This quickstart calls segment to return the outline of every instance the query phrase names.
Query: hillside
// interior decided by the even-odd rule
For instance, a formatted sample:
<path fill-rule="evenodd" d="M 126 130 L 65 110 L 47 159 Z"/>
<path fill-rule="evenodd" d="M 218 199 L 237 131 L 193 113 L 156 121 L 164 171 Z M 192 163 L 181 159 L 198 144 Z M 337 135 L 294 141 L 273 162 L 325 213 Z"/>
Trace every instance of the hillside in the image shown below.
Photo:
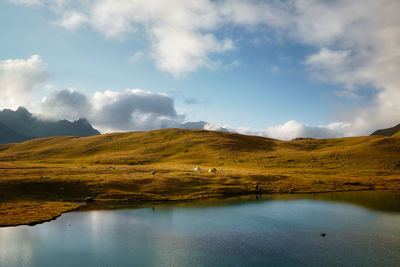
<path fill-rule="evenodd" d="M 396 125 L 396 126 L 389 128 L 377 130 L 370 135 L 392 136 L 395 135 L 395 134 L 400 132 L 400 124 Z"/>
<path fill-rule="evenodd" d="M 255 193 L 255 184 L 260 184 L 263 193 L 320 192 L 383 189 L 400 190 L 400 137 L 390 137 L 374 136 L 332 139 L 298 139 L 290 141 L 281 141 L 255 136 L 249 136 L 225 132 L 198 130 L 164 129 L 146 132 L 117 133 L 85 137 L 56 137 L 36 139 L 16 144 L 8 144 L 0 146 L 0 168 L 2 172 L 0 183 L 0 201 L 11 201 L 15 207 L 17 202 L 27 209 L 31 207 L 25 203 L 31 201 L 36 208 L 38 201 L 49 203 L 58 207 L 55 203 L 65 204 L 71 201 L 82 201 L 85 197 L 93 196 L 96 204 L 110 206 L 171 200 L 181 200 Z M 213 167 L 217 168 L 217 173 L 209 173 L 207 170 Z M 201 172 L 192 171 L 196 166 L 200 166 Z M 72 209 L 67 204 L 64 209 Z M 0 225 L 8 223 L 0 221 Z"/>
<path fill-rule="evenodd" d="M 318 139 L 302 138 L 289 141 L 282 141 L 255 136 L 250 136 L 231 133 L 200 130 L 165 129 L 147 132 L 113 133 L 82 138 L 76 137 L 65 137 L 43 138 L 28 141 L 23 143 L 0 146 L 0 161 L 8 161 L 83 164 L 102 165 L 145 165 L 171 163 L 221 166 L 265 168 L 283 166 L 300 166 L 316 162 L 334 167 L 340 166 L 366 168 L 390 168 L 394 166 L 393 162 L 400 159 L 400 139 L 396 138 L 370 137 L 356 137 L 332 139 Z"/>
<path fill-rule="evenodd" d="M 22 135 L 14 131 L 5 125 L 0 123 L 0 144 L 3 144 L 15 142 L 21 142 L 26 141 L 33 138 Z"/>
<path fill-rule="evenodd" d="M 94 129 L 86 119 L 82 119 L 72 122 L 66 120 L 52 121 L 38 119 L 30 113 L 27 109 L 20 107 L 15 111 L 7 109 L 0 111 L 0 144 L 24 141 L 35 138 L 57 136 L 91 136 L 101 134 L 95 129 Z"/>

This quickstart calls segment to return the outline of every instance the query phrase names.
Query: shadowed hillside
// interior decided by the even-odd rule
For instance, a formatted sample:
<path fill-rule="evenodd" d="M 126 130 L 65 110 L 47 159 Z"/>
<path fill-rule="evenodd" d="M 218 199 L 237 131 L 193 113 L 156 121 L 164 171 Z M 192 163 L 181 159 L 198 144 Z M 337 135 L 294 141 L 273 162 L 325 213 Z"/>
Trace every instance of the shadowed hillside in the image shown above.
<path fill-rule="evenodd" d="M 255 184 L 261 185 L 263 193 L 293 193 L 371 190 L 400 190 L 400 137 L 371 136 L 333 139 L 314 139 L 306 138 L 289 141 L 281 141 L 261 137 L 222 132 L 199 130 L 164 129 L 146 132 L 117 133 L 85 137 L 56 137 L 36 139 L 16 144 L 8 144 L 0 146 L 0 168 L 2 172 L 0 183 L 0 201 L 24 202 L 23 207 L 29 208 L 29 201 L 36 208 L 38 201 L 45 202 L 50 206 L 71 201 L 80 201 L 89 196 L 94 197 L 95 203 L 114 207 L 115 205 L 173 200 L 181 200 L 255 193 Z M 218 170 L 215 174 L 207 171 L 214 167 Z M 197 165 L 203 170 L 199 172 L 193 171 Z M 71 209 L 71 205 L 67 205 L 62 209 Z"/>
<path fill-rule="evenodd" d="M 389 128 L 377 130 L 370 135 L 392 136 L 395 135 L 395 134 L 400 132 L 400 124 L 396 125 L 396 126 Z"/>

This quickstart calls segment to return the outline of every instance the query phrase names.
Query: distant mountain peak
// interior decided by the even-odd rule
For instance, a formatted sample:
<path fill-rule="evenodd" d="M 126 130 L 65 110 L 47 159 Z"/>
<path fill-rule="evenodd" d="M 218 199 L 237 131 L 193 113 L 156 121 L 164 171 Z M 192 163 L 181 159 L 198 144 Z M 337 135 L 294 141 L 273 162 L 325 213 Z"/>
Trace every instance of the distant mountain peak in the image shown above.
<path fill-rule="evenodd" d="M 27 114 L 32 115 L 25 107 L 21 106 L 19 106 L 17 110 L 15 111 L 19 113 L 23 113 Z"/>
<path fill-rule="evenodd" d="M 74 123 L 79 124 L 86 125 L 90 125 L 90 122 L 85 118 L 79 118 L 78 120 L 74 121 Z"/>

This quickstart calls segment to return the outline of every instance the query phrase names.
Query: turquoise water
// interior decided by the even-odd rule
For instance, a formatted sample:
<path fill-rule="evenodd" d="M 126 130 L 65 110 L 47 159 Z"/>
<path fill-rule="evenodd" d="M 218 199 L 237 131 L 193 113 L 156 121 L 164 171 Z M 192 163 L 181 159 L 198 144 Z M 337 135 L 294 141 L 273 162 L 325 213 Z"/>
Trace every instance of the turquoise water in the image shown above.
<path fill-rule="evenodd" d="M 400 266 L 400 195 L 396 193 L 343 193 L 339 194 L 295 196 L 265 196 L 261 201 L 251 197 L 160 206 L 149 208 L 66 213 L 54 221 L 34 226 L 22 226 L 6 228 L 0 228 L 0 266 Z M 325 238 L 320 237 L 321 231 L 327 234 Z"/>

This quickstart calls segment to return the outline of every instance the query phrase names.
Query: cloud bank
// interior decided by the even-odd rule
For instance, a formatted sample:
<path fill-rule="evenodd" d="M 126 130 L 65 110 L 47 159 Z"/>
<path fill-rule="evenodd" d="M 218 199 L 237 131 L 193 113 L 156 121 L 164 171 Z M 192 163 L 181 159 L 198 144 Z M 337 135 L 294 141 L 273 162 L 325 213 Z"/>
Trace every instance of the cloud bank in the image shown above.
<path fill-rule="evenodd" d="M 93 96 L 88 96 L 77 90 L 64 90 L 52 92 L 39 101 L 34 98 L 34 92 L 43 92 L 49 76 L 46 63 L 36 54 L 27 59 L 12 59 L 0 61 L 0 109 L 16 109 L 20 106 L 25 106 L 37 116 L 43 119 L 57 120 L 61 119 L 76 120 L 80 118 L 86 118 L 97 128 L 102 132 L 119 131 L 148 130 L 180 126 L 184 116 L 177 113 L 173 99 L 165 94 L 151 92 L 138 89 L 128 89 L 118 92 L 111 91 L 97 92 Z"/>
<path fill-rule="evenodd" d="M 63 119 L 76 120 L 80 118 L 86 118 L 98 129 L 102 132 L 143 130 L 150 130 L 166 128 L 201 129 L 216 131 L 225 131 L 250 135 L 254 135 L 268 137 L 283 140 L 290 140 L 299 137 L 326 138 L 334 138 L 346 136 L 352 131 L 350 123 L 333 122 L 327 125 L 311 126 L 292 120 L 280 125 L 273 126 L 263 130 L 246 127 L 235 128 L 228 125 L 216 124 L 208 123 L 204 121 L 183 123 L 184 116 L 177 114 L 174 104 L 173 99 L 164 94 L 150 92 L 137 89 L 127 89 L 120 92 L 109 91 L 101 92 L 96 92 L 93 97 L 88 97 L 81 92 L 70 90 L 64 90 L 52 93 L 44 98 L 41 103 L 36 106 L 37 113 L 40 117 L 50 119 Z"/>
<path fill-rule="evenodd" d="M 290 140 L 296 138 L 302 137 L 321 138 L 337 138 L 346 136 L 346 131 L 348 131 L 351 125 L 349 124 L 338 122 L 331 123 L 327 125 L 312 126 L 292 120 L 283 124 L 270 127 L 264 130 L 259 130 L 246 127 L 242 127 L 235 130 L 240 133 L 250 135 L 254 135 L 268 137 L 276 139 L 285 140 Z"/>
<path fill-rule="evenodd" d="M 164 128 L 174 128 L 197 129 L 237 132 L 248 134 L 264 136 L 280 139 L 290 139 L 301 136 L 318 137 L 338 137 L 343 135 L 340 129 L 347 125 L 331 125 L 314 127 L 291 121 L 279 126 L 271 127 L 265 130 L 258 130 L 247 128 L 235 128 L 225 125 L 208 123 L 203 121 L 183 123 L 184 116 L 177 113 L 173 99 L 165 94 L 146 91 L 138 89 L 126 89 L 119 92 L 112 91 L 96 92 L 93 96 L 88 96 L 77 90 L 63 90 L 52 92 L 36 103 L 32 97 L 33 93 L 46 83 L 49 76 L 45 62 L 36 54 L 27 59 L 11 59 L 0 62 L 1 103 L 3 108 L 11 108 L 15 109 L 19 106 L 26 105 L 40 118 L 50 120 L 68 119 L 73 121 L 82 118 L 86 118 L 98 129 L 102 132 L 144 130 L 150 130 Z"/>
<path fill-rule="evenodd" d="M 65 118 L 71 120 L 76 120 L 80 118 L 87 118 L 94 126 L 102 132 L 145 130 L 149 130 L 165 128 L 178 127 L 184 117 L 176 112 L 173 99 L 164 94 L 151 92 L 138 89 L 127 89 L 120 92 L 110 91 L 100 92 L 96 92 L 93 96 L 89 97 L 84 94 L 77 91 L 69 90 L 64 90 L 53 93 L 45 97 L 41 103 L 36 106 L 36 111 L 42 118 L 53 119 L 58 119 Z"/>

